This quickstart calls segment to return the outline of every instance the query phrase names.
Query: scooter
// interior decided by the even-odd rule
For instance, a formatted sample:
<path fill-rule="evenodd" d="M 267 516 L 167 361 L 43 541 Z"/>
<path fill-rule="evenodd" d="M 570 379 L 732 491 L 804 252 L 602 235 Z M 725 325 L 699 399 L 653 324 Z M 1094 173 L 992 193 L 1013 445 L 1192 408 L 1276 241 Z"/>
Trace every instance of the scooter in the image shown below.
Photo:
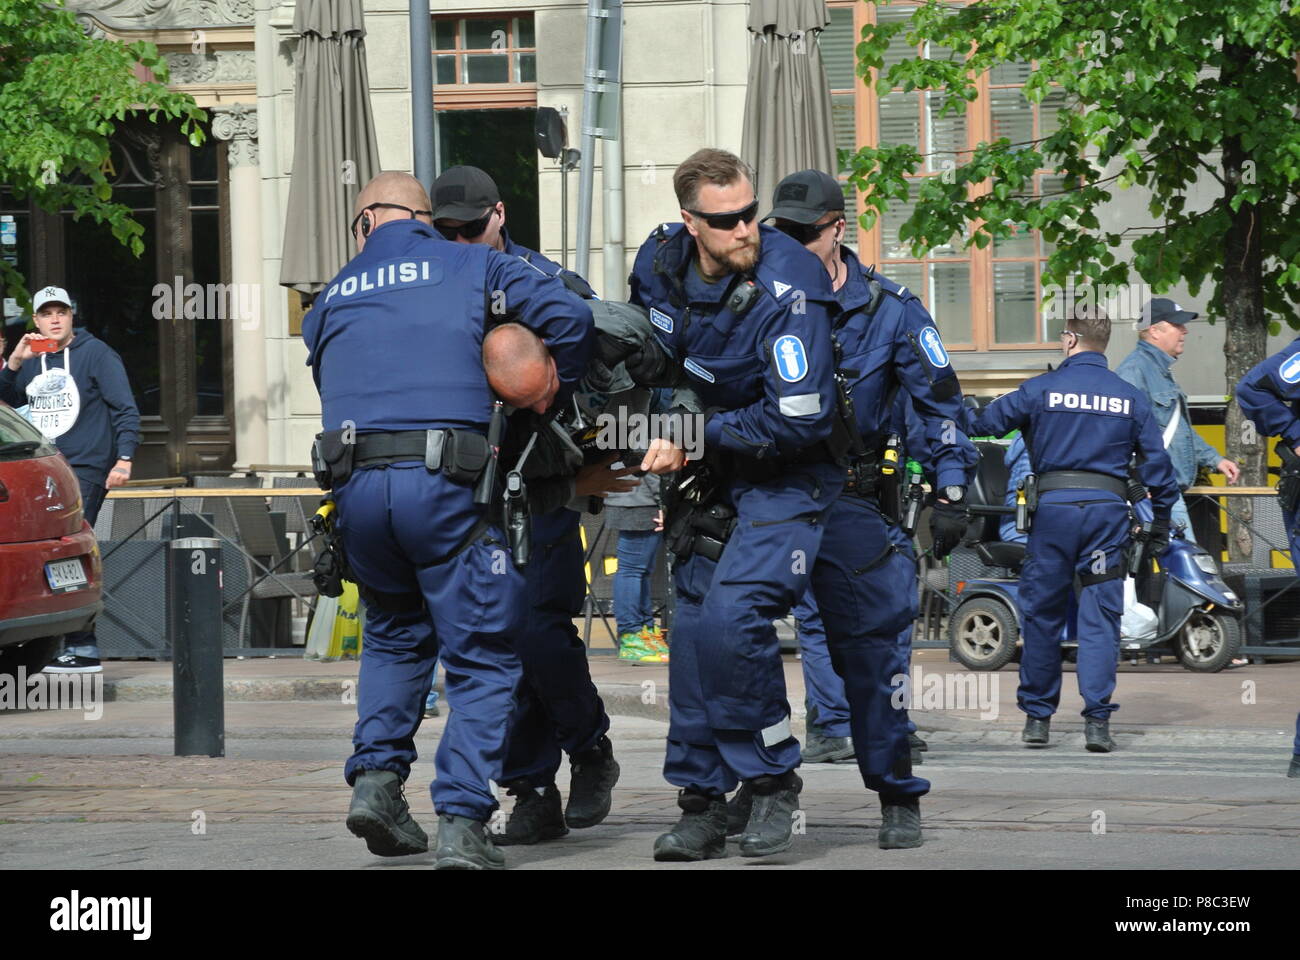
<path fill-rule="evenodd" d="M 1244 604 L 1222 579 L 1212 555 L 1187 538 L 1181 524 L 1177 524 L 1157 562 L 1145 561 L 1135 579 L 1135 596 L 1149 606 L 1157 619 L 1154 627 L 1142 631 L 1143 636 L 1121 636 L 1120 650 L 1123 657 L 1175 655 L 1187 670 L 1216 673 L 1231 663 L 1241 645 Z M 1023 620 L 1018 604 L 1018 578 L 969 579 L 956 585 L 960 603 L 948 619 L 949 649 L 958 660 L 972 670 L 998 670 L 1016 656 Z M 1018 571 L 1023 555 L 1023 545 L 999 542 L 975 544 L 975 550 L 986 565 Z M 1065 657 L 1072 659 L 1077 653 L 1073 599 L 1061 643 Z M 1132 508 L 1136 523 L 1149 524 L 1153 516 L 1150 499 L 1141 499 Z M 975 513 L 1006 513 L 1009 507 L 971 507 Z"/>

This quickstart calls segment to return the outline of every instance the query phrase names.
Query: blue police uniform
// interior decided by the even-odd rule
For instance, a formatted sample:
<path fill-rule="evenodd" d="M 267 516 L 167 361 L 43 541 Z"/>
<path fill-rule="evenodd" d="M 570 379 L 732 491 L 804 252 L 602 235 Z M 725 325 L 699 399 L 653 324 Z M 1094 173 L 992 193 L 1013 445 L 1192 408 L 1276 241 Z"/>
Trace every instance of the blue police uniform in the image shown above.
<path fill-rule="evenodd" d="M 787 613 L 803 593 L 824 532 L 823 517 L 842 486 L 841 473 L 818 447 L 829 436 L 836 410 L 829 322 L 834 300 L 824 268 L 800 244 L 769 227 L 760 227 L 761 256 L 753 272 L 754 287 L 735 274 L 710 284 L 697 272 L 694 240 L 681 223 L 659 227 L 639 249 L 631 278 L 631 301 L 648 309 L 659 340 L 679 364 L 706 409 L 704 438 L 709 457 L 728 461 L 714 472 L 714 501 L 735 509 L 737 524 L 717 563 L 698 553 L 674 565 L 676 611 L 670 667 L 671 701 L 665 779 L 694 793 L 717 798 L 735 788 L 738 780 L 785 774 L 799 765 L 799 746 L 791 734 L 780 650 L 772 620 Z M 747 307 L 730 295 L 754 294 Z"/>
<path fill-rule="evenodd" d="M 880 793 L 882 802 L 905 802 L 929 792 L 929 781 L 912 775 L 906 711 L 893 706 L 903 678 L 909 676 L 910 628 L 917 612 L 915 557 L 910 539 L 896 523 L 884 516 L 873 490 L 854 488 L 838 498 L 829 513 L 813 580 L 835 672 L 843 679 L 858 766 L 866 786 Z M 840 349 L 839 369 L 852 402 L 857 430 L 872 457 L 883 450 L 889 432 L 905 433 L 898 415 L 899 393 L 904 391 L 914 410 L 911 445 L 931 464 L 938 486 L 965 486 L 976 461 L 975 449 L 961 429 L 962 401 L 960 386 L 934 322 L 916 295 L 883 277 L 866 272 L 852 252 L 841 247 L 841 259 L 848 274 L 836 297 L 842 310 L 833 332 Z"/>
<path fill-rule="evenodd" d="M 1123 492 L 1132 456 L 1137 451 L 1139 477 L 1151 492 L 1155 520 L 1166 524 L 1179 489 L 1147 397 L 1107 368 L 1104 353 L 1085 351 L 1066 358 L 1058 368 L 1028 380 L 1015 391 L 997 399 L 975 417 L 975 434 L 1000 436 L 1019 427 L 1028 448 L 1031 466 L 1039 479 L 1039 503 L 1032 520 L 1018 591 L 1025 636 L 1017 703 L 1030 718 L 1048 719 L 1058 708 L 1062 674 L 1060 640 L 1065 628 L 1074 577 L 1079 576 L 1077 672 L 1084 718 L 1105 721 L 1119 705 L 1110 703 L 1116 684 L 1125 564 L 1122 554 L 1129 537 L 1129 508 Z M 1092 478 L 1052 477 L 1062 471 L 1087 472 Z"/>
<path fill-rule="evenodd" d="M 1252 421 L 1261 436 L 1279 436 L 1279 443 L 1293 449 L 1300 445 L 1300 337 L 1285 348 L 1254 367 L 1239 381 L 1235 393 L 1244 417 Z M 1283 516 L 1287 531 L 1293 563 L 1300 572 L 1300 535 L 1296 512 L 1284 509 Z M 1297 714 L 1294 754 L 1300 757 L 1300 715 Z"/>
<path fill-rule="evenodd" d="M 518 690 L 510 740 L 502 782 L 520 787 L 543 787 L 554 781 L 564 752 L 571 756 L 590 750 L 609 730 L 610 720 L 590 676 L 586 649 L 573 622 L 581 614 L 585 592 L 579 512 L 563 507 L 531 518 L 533 555 L 524 570 L 528 618 L 512 640 L 523 665 L 523 679 Z M 548 276 L 557 277 L 580 296 L 595 297 L 585 280 L 533 250 L 513 242 L 503 230 L 504 253 L 521 259 Z"/>
<path fill-rule="evenodd" d="M 488 781 L 500 779 L 520 664 L 511 642 L 523 610 L 524 578 L 511 564 L 498 526 L 486 524 L 472 488 L 426 468 L 421 457 L 381 465 L 358 462 L 350 478 L 335 489 L 339 528 L 350 567 L 373 600 L 368 606 L 353 753 L 344 770 L 350 785 L 360 770 L 390 770 L 405 779 L 416 756 L 414 741 L 436 654 L 442 657 L 452 715 L 438 749 L 432 795 L 437 812 L 486 822 L 497 805 Z M 562 384 L 571 386 L 581 377 L 591 350 L 592 324 L 589 309 L 563 286 L 520 261 L 484 247 L 446 242 L 429 226 L 413 220 L 383 223 L 367 240 L 364 250 L 340 271 L 305 318 L 303 332 L 327 430 L 354 427 L 359 450 L 367 435 L 449 428 L 485 434 L 492 399 L 480 359 L 488 311 L 502 297 L 513 317 L 546 340 Z"/>
<path fill-rule="evenodd" d="M 835 672 L 827 643 L 825 629 L 811 589 L 794 608 L 793 613 L 799 625 L 801 664 L 805 680 L 806 700 L 810 710 L 815 708 L 818 723 L 829 737 L 851 737 L 849 706 L 844 691 L 844 680 Z M 925 425 L 906 393 L 899 393 L 894 403 L 893 430 L 899 434 L 906 433 L 905 451 L 907 456 L 917 460 L 934 481 L 933 456 L 925 434 Z M 897 639 L 904 661 L 910 662 L 913 622 L 909 621 Z M 962 461 L 973 461 L 973 449 L 966 451 Z M 909 718 L 907 723 L 908 733 L 915 733 L 915 723 Z"/>

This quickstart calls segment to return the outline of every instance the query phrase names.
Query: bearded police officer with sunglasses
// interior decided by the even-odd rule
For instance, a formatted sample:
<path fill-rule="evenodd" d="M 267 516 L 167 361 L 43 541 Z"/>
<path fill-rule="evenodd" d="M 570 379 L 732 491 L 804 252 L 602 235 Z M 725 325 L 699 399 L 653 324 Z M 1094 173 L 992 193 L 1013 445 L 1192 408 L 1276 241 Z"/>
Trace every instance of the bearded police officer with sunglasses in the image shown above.
<path fill-rule="evenodd" d="M 835 400 L 829 332 L 833 295 L 825 273 L 800 245 L 769 227 L 759 227 L 752 176 L 738 156 L 708 148 L 686 158 L 673 175 L 684 222 L 658 227 L 638 251 L 631 279 L 631 301 L 649 309 L 656 335 L 681 366 L 684 379 L 702 401 L 705 457 L 672 486 L 667 523 L 677 601 L 670 666 L 670 719 L 664 777 L 679 788 L 680 822 L 654 844 L 656 860 L 698 860 L 725 855 L 727 820 L 725 796 L 744 780 L 754 791 L 753 809 L 739 846 L 742 856 L 764 856 L 789 848 L 799 792 L 799 746 L 791 731 L 779 645 L 772 625 L 804 592 L 823 533 L 823 519 L 843 482 L 826 442 L 831 432 Z"/>
<path fill-rule="evenodd" d="M 505 862 L 483 829 L 498 804 L 490 784 L 502 776 L 510 711 L 522 669 L 510 642 L 523 610 L 524 579 L 510 559 L 494 506 L 500 502 L 501 487 L 477 492 L 494 453 L 485 438 L 493 405 L 481 351 L 494 304 L 504 304 L 515 321 L 541 335 L 550 354 L 542 358 L 532 403 L 545 407 L 582 376 L 590 356 L 593 323 L 587 306 L 561 283 L 483 245 L 449 244 L 432 228 L 428 198 L 419 182 L 405 173 L 382 173 L 360 192 L 353 234 L 359 252 L 324 289 L 302 324 L 313 376 L 321 396 L 323 424 L 316 455 L 336 503 L 343 551 L 368 606 L 353 752 L 344 770 L 354 794 L 346 825 L 378 856 L 396 856 L 426 851 L 428 838 L 411 817 L 401 789 L 416 755 L 414 741 L 436 656 L 442 659 L 452 713 L 437 752 L 432 798 L 439 817 L 438 868 L 498 868 Z"/>
<path fill-rule="evenodd" d="M 918 799 L 929 790 L 929 782 L 913 775 L 907 712 L 896 707 L 899 677 L 909 676 L 910 630 L 918 609 L 911 537 L 899 527 L 900 491 L 906 451 L 924 461 L 936 491 L 931 519 L 936 557 L 945 556 L 965 533 L 965 488 L 978 460 L 975 448 L 958 426 L 963 415 L 960 385 L 933 320 L 915 294 L 869 269 L 842 243 L 847 225 L 843 190 L 833 177 L 812 169 L 789 175 L 776 186 L 770 220 L 818 257 L 831 281 L 840 309 L 831 332 L 838 381 L 840 426 L 848 436 L 847 485 L 829 512 L 813 578 L 834 670 L 843 681 L 856 757 L 865 785 L 879 793 L 883 819 L 878 840 L 881 849 L 918 847 L 922 842 Z"/>
<path fill-rule="evenodd" d="M 1026 502 L 1032 511 L 1019 591 L 1024 639 L 1017 703 L 1027 717 L 1021 740 L 1030 745 L 1048 744 L 1050 721 L 1059 704 L 1062 676 L 1060 645 L 1074 583 L 1079 582 L 1077 679 L 1084 707 L 1086 750 L 1096 753 L 1114 750 L 1108 718 L 1119 706 L 1110 701 L 1116 687 L 1124 580 L 1128 568 L 1122 555 L 1129 539 L 1130 521 L 1127 492 L 1131 461 L 1137 456 L 1139 478 L 1151 493 L 1154 521 L 1146 555 L 1156 557 L 1168 542 L 1170 513 L 1179 495 L 1175 474 L 1146 394 L 1107 369 L 1105 353 L 1112 328 L 1101 309 L 1079 303 L 1060 334 L 1066 359 L 1055 369 L 1031 379 L 981 410 L 969 428 L 974 435 L 1001 435 L 1019 428 L 1029 456 L 1032 472 L 1025 480 Z"/>

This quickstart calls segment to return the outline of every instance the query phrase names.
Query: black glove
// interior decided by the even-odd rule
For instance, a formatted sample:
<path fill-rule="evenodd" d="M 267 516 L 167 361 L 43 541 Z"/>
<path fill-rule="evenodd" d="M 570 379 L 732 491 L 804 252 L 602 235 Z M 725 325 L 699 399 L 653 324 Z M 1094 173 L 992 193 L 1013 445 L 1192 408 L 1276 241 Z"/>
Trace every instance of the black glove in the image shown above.
<path fill-rule="evenodd" d="M 1170 521 L 1153 520 L 1146 542 L 1146 560 L 1158 559 L 1170 542 Z"/>
<path fill-rule="evenodd" d="M 963 539 L 970 521 L 970 517 L 964 505 L 936 500 L 933 504 L 930 520 L 930 526 L 933 542 L 933 554 L 938 560 L 946 557 Z"/>
<path fill-rule="evenodd" d="M 630 353 L 625 360 L 625 368 L 635 384 L 642 387 L 674 387 L 680 378 L 680 371 L 660 345 L 654 342 L 647 342 L 640 348 Z"/>

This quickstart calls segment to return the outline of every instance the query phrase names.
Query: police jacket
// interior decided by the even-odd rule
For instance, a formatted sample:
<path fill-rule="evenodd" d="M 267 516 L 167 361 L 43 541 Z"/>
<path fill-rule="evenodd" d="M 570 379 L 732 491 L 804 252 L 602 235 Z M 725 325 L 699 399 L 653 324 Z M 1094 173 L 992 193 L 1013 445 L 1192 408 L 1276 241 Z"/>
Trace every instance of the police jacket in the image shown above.
<path fill-rule="evenodd" d="M 503 227 L 500 232 L 503 243 L 503 252 L 509 255 L 519 257 L 547 275 L 561 279 L 570 290 L 585 299 L 593 299 L 596 295 L 586 280 L 572 270 L 568 270 L 536 251 L 514 242 Z"/>
<path fill-rule="evenodd" d="M 834 338 L 840 349 L 838 368 L 847 385 L 858 430 L 868 451 L 878 451 L 890 431 L 909 437 L 908 450 L 936 480 L 938 486 L 966 485 L 978 461 L 977 450 L 960 428 L 963 418 L 962 395 L 958 379 L 934 322 L 916 294 L 880 275 L 866 272 L 853 252 L 841 247 L 841 259 L 849 275 L 836 295 L 842 311 L 834 322 Z M 911 403 L 903 402 L 902 392 Z"/>
<path fill-rule="evenodd" d="M 1066 358 L 1057 368 L 1028 380 L 1016 390 L 1001 397 L 970 418 L 969 429 L 972 434 L 1000 436 L 1017 427 L 1024 437 L 1034 472 L 1040 475 L 1056 471 L 1084 471 L 1100 473 L 1127 481 L 1131 457 L 1137 452 L 1139 477 L 1151 493 L 1155 518 L 1166 522 L 1180 492 L 1149 403 L 1142 392 L 1107 369 L 1105 354 L 1086 350 Z"/>
<path fill-rule="evenodd" d="M 631 301 L 647 308 L 658 339 L 684 370 L 686 382 L 697 392 L 706 411 L 704 445 L 752 458 L 775 458 L 811 447 L 830 436 L 836 409 L 829 321 L 836 308 L 825 269 L 802 245 L 771 227 L 760 226 L 760 258 L 752 273 L 753 288 L 743 288 L 750 278 L 737 275 L 706 285 L 694 277 L 695 241 L 682 223 L 659 226 L 639 249 L 630 278 Z M 736 310 L 727 304 L 731 294 L 753 292 L 749 305 Z"/>
<path fill-rule="evenodd" d="M 368 238 L 364 249 L 338 273 L 303 320 L 303 334 L 313 375 L 321 397 L 325 429 L 339 429 L 350 420 L 358 432 L 461 427 L 484 429 L 490 417 L 491 397 L 481 358 L 482 339 L 489 321 L 516 320 L 542 337 L 551 351 L 562 386 L 573 387 L 584 373 L 594 332 L 589 308 L 560 282 L 519 259 L 481 245 L 447 242 L 430 226 L 412 219 L 384 223 Z"/>
<path fill-rule="evenodd" d="M 1293 448 L 1300 444 L 1300 337 L 1285 348 L 1254 367 L 1241 378 L 1234 393 L 1244 416 L 1252 421 L 1261 435 L 1280 437 L 1286 445 Z"/>

